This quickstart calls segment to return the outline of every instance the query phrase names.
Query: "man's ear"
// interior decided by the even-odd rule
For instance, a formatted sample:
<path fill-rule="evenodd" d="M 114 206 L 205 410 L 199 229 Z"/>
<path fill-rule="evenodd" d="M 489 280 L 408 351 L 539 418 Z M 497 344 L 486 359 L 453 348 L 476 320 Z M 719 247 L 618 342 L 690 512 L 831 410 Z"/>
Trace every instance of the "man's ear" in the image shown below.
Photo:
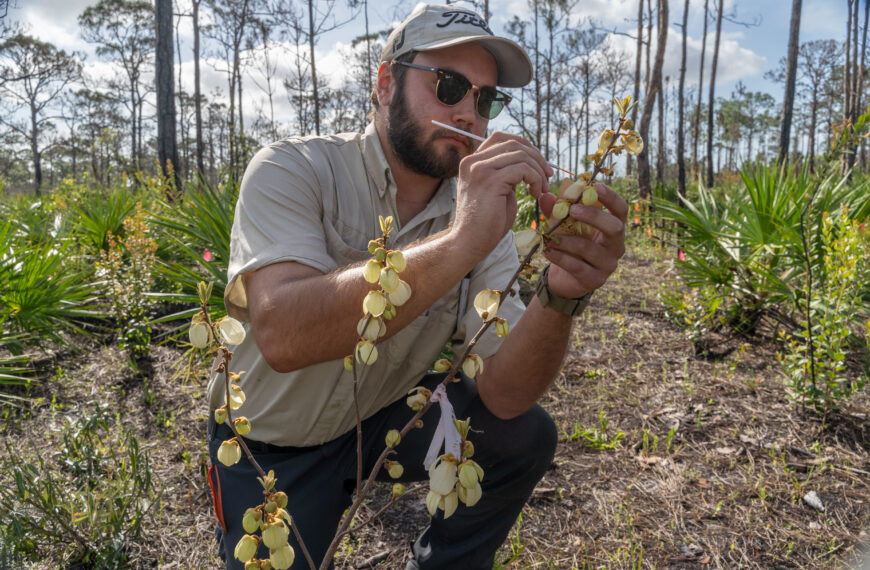
<path fill-rule="evenodd" d="M 380 106 L 388 106 L 391 102 L 394 91 L 394 78 L 392 74 L 392 66 L 390 62 L 382 62 L 379 67 L 378 72 L 376 85 L 377 91 L 378 102 Z"/>

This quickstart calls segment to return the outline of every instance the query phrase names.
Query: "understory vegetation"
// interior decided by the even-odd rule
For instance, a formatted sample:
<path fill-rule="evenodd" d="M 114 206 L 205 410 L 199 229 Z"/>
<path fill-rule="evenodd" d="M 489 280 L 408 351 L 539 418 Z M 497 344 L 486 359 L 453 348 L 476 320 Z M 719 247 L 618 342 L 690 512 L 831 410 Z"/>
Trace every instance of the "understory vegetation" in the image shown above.
<path fill-rule="evenodd" d="M 577 322 L 570 353 L 542 404 L 555 418 L 561 434 L 556 459 L 497 557 L 498 568 L 832 568 L 856 563 L 870 528 L 870 402 L 868 395 L 870 316 L 870 181 L 864 173 L 759 164 L 746 167 L 739 180 L 712 188 L 696 187 L 681 201 L 665 187 L 652 202 L 640 202 L 632 182 L 617 178 L 610 184 L 630 200 L 629 251 L 618 271 Z M 186 327 L 199 305 L 198 282 L 214 282 L 208 305 L 220 314 L 237 186 L 199 183 L 176 188 L 171 181 L 141 175 L 121 178 L 112 187 L 71 179 L 44 196 L 1 195 L 0 200 L 0 435 L 5 453 L 0 458 L 0 567 L 67 568 L 218 568 L 205 445 L 207 363 L 187 344 Z M 412 488 L 396 508 L 344 541 L 336 561 L 339 568 L 403 568 L 408 543 L 426 523 L 425 490 Z M 519 229 L 534 221 L 534 206 L 521 195 Z M 374 513 L 391 498 L 385 486 L 363 508 Z"/>

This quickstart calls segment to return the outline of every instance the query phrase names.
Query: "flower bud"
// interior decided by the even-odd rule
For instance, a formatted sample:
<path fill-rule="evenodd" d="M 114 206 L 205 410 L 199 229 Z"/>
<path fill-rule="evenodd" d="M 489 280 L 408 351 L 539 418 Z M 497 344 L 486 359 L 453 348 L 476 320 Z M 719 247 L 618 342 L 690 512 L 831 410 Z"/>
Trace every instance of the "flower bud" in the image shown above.
<path fill-rule="evenodd" d="M 230 399 L 229 404 L 231 409 L 237 409 L 241 407 L 244 403 L 246 399 L 245 393 L 243 391 L 238 385 L 232 384 L 230 387 Z"/>
<path fill-rule="evenodd" d="M 406 267 L 406 261 L 404 256 L 402 252 L 398 250 L 392 250 L 387 253 L 386 261 L 398 274 L 404 271 Z"/>
<path fill-rule="evenodd" d="M 482 495 L 482 487 L 478 484 L 467 489 L 464 485 L 459 485 L 456 490 L 457 490 L 458 497 L 466 506 L 471 507 L 475 505 L 480 499 Z"/>
<path fill-rule="evenodd" d="M 286 508 L 288 502 L 288 498 L 286 493 L 280 491 L 275 493 L 270 496 L 270 500 L 274 501 L 280 509 Z"/>
<path fill-rule="evenodd" d="M 214 419 L 217 424 L 222 424 L 226 421 L 228 413 L 226 406 L 220 407 L 222 408 L 217 408 L 214 412 Z"/>
<path fill-rule="evenodd" d="M 202 349 L 207 347 L 209 342 L 209 327 L 203 323 L 199 323 L 191 326 L 189 330 L 189 338 L 191 345 L 198 349 Z"/>
<path fill-rule="evenodd" d="M 399 431 L 395 429 L 390 429 L 387 434 L 385 438 L 386 446 L 390 448 L 395 448 L 401 441 L 401 435 Z"/>
<path fill-rule="evenodd" d="M 248 418 L 244 417 L 240 417 L 234 420 L 234 425 L 237 432 L 241 435 L 247 435 L 251 430 L 252 426 Z"/>
<path fill-rule="evenodd" d="M 452 364 L 447 358 L 442 358 L 438 360 L 433 364 L 433 371 L 441 373 L 446 372 L 452 368 Z"/>
<path fill-rule="evenodd" d="M 256 559 L 252 559 L 245 563 L 244 570 L 262 570 L 261 562 Z"/>
<path fill-rule="evenodd" d="M 391 304 L 395 307 L 404 305 L 407 302 L 411 295 L 411 288 L 409 284 L 403 280 L 399 279 L 397 289 L 387 293 L 387 298 L 390 304 Z"/>
<path fill-rule="evenodd" d="M 246 562 L 252 559 L 256 554 L 259 544 L 259 539 L 255 536 L 249 534 L 243 536 L 239 541 L 234 550 L 234 554 L 235 558 L 243 562 Z"/>
<path fill-rule="evenodd" d="M 571 203 L 565 200 L 561 199 L 554 204 L 552 212 L 552 217 L 558 221 L 563 219 L 567 217 L 570 209 Z"/>
<path fill-rule="evenodd" d="M 448 459 L 441 458 L 429 469 L 430 481 L 430 489 L 435 493 L 442 495 L 448 494 L 453 488 L 457 481 L 457 471 L 455 463 Z"/>
<path fill-rule="evenodd" d="M 417 386 L 408 392 L 409 396 L 406 400 L 407 405 L 413 410 L 416 411 L 420 410 L 428 401 L 432 394 L 432 392 L 426 388 L 421 386 Z"/>
<path fill-rule="evenodd" d="M 374 254 L 378 247 L 380 247 L 380 242 L 377 240 L 370 240 L 368 243 L 368 251 L 370 254 Z"/>
<path fill-rule="evenodd" d="M 374 364 L 378 357 L 378 352 L 376 346 L 371 342 L 367 340 L 363 340 L 358 343 L 356 347 L 356 354 L 357 362 L 368 365 Z"/>
<path fill-rule="evenodd" d="M 379 291 L 370 291 L 366 296 L 363 303 L 363 312 L 377 317 L 381 315 L 386 307 L 387 301 L 383 294 Z"/>
<path fill-rule="evenodd" d="M 422 394 L 418 393 L 410 396 L 406 399 L 406 403 L 412 410 L 417 411 L 423 408 L 428 400 L 428 398 Z"/>
<path fill-rule="evenodd" d="M 395 317 L 397 313 L 396 308 L 394 304 L 388 303 L 384 311 L 383 316 L 384 320 L 390 320 Z"/>
<path fill-rule="evenodd" d="M 470 428 L 470 417 L 465 420 L 460 420 L 456 418 L 453 418 L 452 421 L 457 431 L 462 439 L 466 439 L 468 435 Z"/>
<path fill-rule="evenodd" d="M 489 289 L 484 289 L 477 294 L 474 301 L 474 306 L 480 317 L 486 322 L 495 318 L 498 310 L 501 298 L 500 292 Z"/>
<path fill-rule="evenodd" d="M 470 378 L 474 378 L 477 374 L 482 372 L 484 364 L 482 358 L 476 354 L 470 354 L 465 360 L 462 365 L 462 371 Z"/>
<path fill-rule="evenodd" d="M 376 261 L 372 259 L 368 261 L 364 267 L 364 279 L 370 283 L 374 283 L 378 282 L 381 270 L 381 264 Z"/>
<path fill-rule="evenodd" d="M 392 488 L 392 493 L 393 497 L 397 497 L 403 495 L 406 491 L 406 486 L 400 483 L 395 483 Z"/>
<path fill-rule="evenodd" d="M 358 322 L 357 331 L 360 337 L 366 340 L 374 342 L 375 341 L 386 333 L 386 326 L 381 318 L 377 317 L 364 317 Z"/>
<path fill-rule="evenodd" d="M 471 488 L 479 483 L 477 471 L 474 468 L 470 463 L 465 462 L 459 466 L 458 473 L 459 483 L 466 488 Z"/>
<path fill-rule="evenodd" d="M 540 234 L 535 229 L 527 229 L 515 233 L 514 236 L 515 244 L 519 255 L 525 257 L 541 240 Z"/>
<path fill-rule="evenodd" d="M 589 186 L 584 190 L 582 197 L 582 203 L 586 206 L 593 206 L 598 200 L 598 192 L 593 186 Z"/>
<path fill-rule="evenodd" d="M 246 336 L 245 330 L 242 324 L 237 320 L 231 317 L 227 317 L 219 323 L 220 334 L 226 344 L 233 345 L 239 345 L 243 343 Z"/>
<path fill-rule="evenodd" d="M 382 289 L 387 293 L 391 293 L 396 292 L 399 287 L 399 279 L 398 274 L 394 269 L 387 267 L 380 272 L 379 283 Z"/>
<path fill-rule="evenodd" d="M 465 440 L 462 444 L 462 454 L 464 458 L 469 458 L 473 456 L 475 451 L 473 443 L 469 440 Z"/>
<path fill-rule="evenodd" d="M 507 336 L 509 332 L 509 324 L 507 320 L 499 317 L 496 321 L 495 325 L 496 333 L 498 337 L 503 338 Z"/>
<path fill-rule="evenodd" d="M 622 127 L 627 130 L 632 130 L 634 126 L 634 121 L 629 118 L 628 118 L 623 121 Z"/>
<path fill-rule="evenodd" d="M 280 548 L 270 551 L 270 556 L 269 561 L 272 567 L 276 570 L 286 570 L 291 567 L 295 559 L 295 551 L 289 544 L 285 543 Z"/>
<path fill-rule="evenodd" d="M 378 247 L 374 253 L 375 260 L 381 263 L 385 263 L 387 253 L 386 249 L 382 247 Z"/>
<path fill-rule="evenodd" d="M 391 216 L 384 217 L 379 215 L 379 221 L 381 232 L 386 236 L 392 231 L 392 227 L 393 217 Z"/>
<path fill-rule="evenodd" d="M 400 463 L 393 461 L 387 461 L 386 463 L 389 476 L 394 479 L 397 479 L 401 477 L 404 471 L 403 467 Z"/>
<path fill-rule="evenodd" d="M 279 549 L 282 545 L 287 544 L 287 539 L 289 534 L 289 530 L 282 520 L 268 524 L 265 524 L 262 531 L 263 543 L 269 548 L 273 550 Z"/>
<path fill-rule="evenodd" d="M 252 534 L 260 528 L 260 523 L 262 519 L 262 515 L 258 508 L 250 508 L 245 511 L 243 518 L 242 525 L 246 533 Z"/>
<path fill-rule="evenodd" d="M 614 139 L 616 133 L 610 129 L 605 129 L 602 133 L 599 138 L 598 145 L 598 150 L 603 153 L 610 146 Z"/>
<path fill-rule="evenodd" d="M 217 452 L 217 459 L 223 464 L 227 466 L 231 466 L 237 463 L 241 458 L 241 449 L 237 441 L 234 438 L 223 442 L 220 446 Z"/>
<path fill-rule="evenodd" d="M 353 372 L 353 360 L 352 356 L 349 355 L 344 357 L 344 367 L 347 372 Z"/>

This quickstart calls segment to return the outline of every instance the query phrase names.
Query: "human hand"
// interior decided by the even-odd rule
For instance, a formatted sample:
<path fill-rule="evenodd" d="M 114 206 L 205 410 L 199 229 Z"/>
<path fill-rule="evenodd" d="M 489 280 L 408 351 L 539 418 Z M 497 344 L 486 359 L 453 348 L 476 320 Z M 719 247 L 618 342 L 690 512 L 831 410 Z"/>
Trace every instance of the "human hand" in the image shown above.
<path fill-rule="evenodd" d="M 625 225 L 629 206 L 621 196 L 604 184 L 596 183 L 599 201 L 607 208 L 602 210 L 594 206 L 585 206 L 581 203 L 571 205 L 569 216 L 575 220 L 590 225 L 595 231 L 591 236 L 569 235 L 557 229 L 554 235 L 557 239 L 550 241 L 543 255 L 552 263 L 548 278 L 549 287 L 555 294 L 568 298 L 578 298 L 602 286 L 614 271 L 625 251 Z M 552 193 L 539 194 L 539 203 L 545 215 L 550 216 L 557 199 Z"/>
<path fill-rule="evenodd" d="M 527 140 L 520 136 L 496 132 L 484 141 L 476 152 L 464 158 L 460 164 L 457 191 L 456 216 L 454 222 L 454 230 L 464 235 L 464 243 L 478 252 L 481 257 L 489 253 L 512 226 L 517 213 L 515 186 L 521 182 L 528 183 L 531 193 L 539 195 L 548 187 L 547 178 L 553 175 L 553 171 L 539 151 Z"/>

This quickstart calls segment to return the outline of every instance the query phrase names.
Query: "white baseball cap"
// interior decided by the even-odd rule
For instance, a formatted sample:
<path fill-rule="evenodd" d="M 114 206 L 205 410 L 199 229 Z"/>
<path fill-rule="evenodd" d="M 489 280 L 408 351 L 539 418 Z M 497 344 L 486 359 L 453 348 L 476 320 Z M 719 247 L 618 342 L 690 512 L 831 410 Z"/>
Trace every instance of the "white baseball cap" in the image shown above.
<path fill-rule="evenodd" d="M 533 74 L 532 64 L 526 52 L 512 40 L 494 35 L 484 18 L 470 10 L 449 5 L 418 4 L 411 13 L 389 36 L 381 56 L 381 61 L 390 61 L 410 51 L 427 51 L 472 42 L 482 46 L 490 52 L 497 63 L 498 85 L 505 87 L 523 87 L 531 81 Z"/>

